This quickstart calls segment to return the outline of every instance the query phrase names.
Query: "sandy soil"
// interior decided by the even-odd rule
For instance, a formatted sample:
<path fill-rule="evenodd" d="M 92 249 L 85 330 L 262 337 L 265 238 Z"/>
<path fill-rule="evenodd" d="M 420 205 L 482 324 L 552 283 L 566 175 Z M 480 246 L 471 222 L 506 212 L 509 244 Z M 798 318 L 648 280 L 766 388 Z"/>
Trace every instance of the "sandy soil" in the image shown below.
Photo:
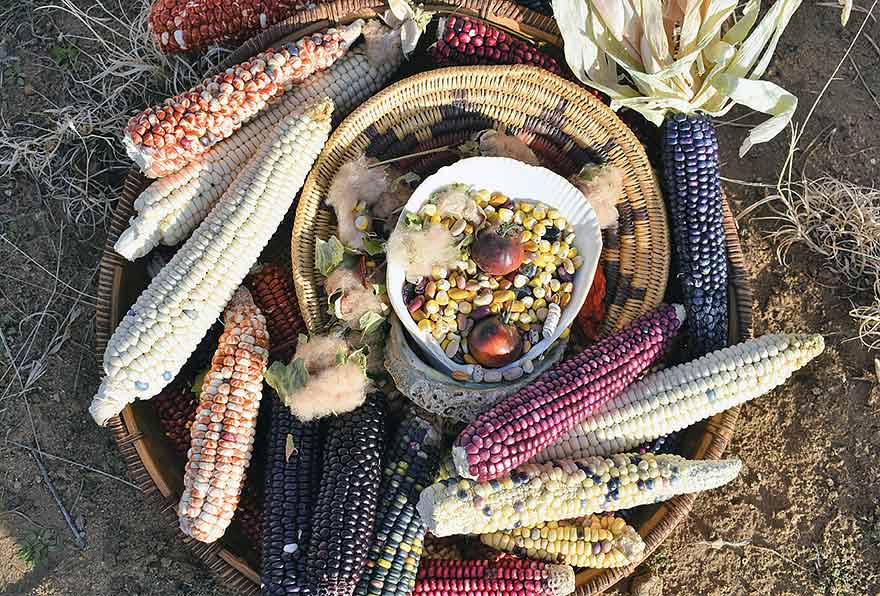
<path fill-rule="evenodd" d="M 105 231 L 75 226 L 65 222 L 62 196 L 42 196 L 23 172 L 0 177 L 0 463 L 0 593 L 41 595 L 226 595 L 169 529 L 155 527 L 153 511 L 143 505 L 138 491 L 126 484 L 126 470 L 108 431 L 96 428 L 85 412 L 98 378 L 93 356 L 95 271 Z M 773 222 L 760 221 L 761 210 L 741 222 L 743 242 L 754 286 L 755 331 L 819 331 L 827 335 L 828 351 L 779 390 L 744 407 L 730 451 L 745 460 L 746 470 L 734 483 L 700 498 L 690 518 L 638 572 L 664 594 L 862 595 L 880 593 L 880 393 L 871 356 L 852 338 L 857 330 L 847 314 L 852 296 L 837 287 L 838 280 L 817 256 L 795 250 L 784 267 L 765 236 Z M 846 61 L 809 124 L 802 147 L 815 140 L 805 162 L 808 176 L 827 174 L 865 184 L 877 183 L 877 161 L 880 157 L 880 108 L 859 80 L 854 64 Z M 58 66 L 66 58 L 55 50 L 71 32 L 16 9 L 16 20 L 0 30 L 0 112 L 4 124 L 41 121 L 43 111 L 65 103 L 75 70 Z M 865 16 L 856 11 L 847 30 L 839 28 L 837 11 L 806 3 L 783 38 L 769 76 L 800 96 L 802 119 Z M 720 128 L 726 178 L 754 182 L 774 182 L 787 148 L 785 138 L 755 149 L 743 160 L 735 155 L 743 130 L 729 124 Z M 42 450 L 70 461 L 46 459 L 47 474 L 87 544 L 78 548 L 29 452 L 13 443 L 31 445 L 35 435 Z M 852 54 L 869 89 L 880 89 L 880 53 L 863 37 Z M 764 196 L 762 189 L 733 183 L 727 186 L 737 213 Z M 623 582 L 617 593 L 650 593 Z M 880 40 L 880 25 L 871 20 L 866 32 Z M 11 0 L 0 0 L 2 11 L 22 8 Z"/>

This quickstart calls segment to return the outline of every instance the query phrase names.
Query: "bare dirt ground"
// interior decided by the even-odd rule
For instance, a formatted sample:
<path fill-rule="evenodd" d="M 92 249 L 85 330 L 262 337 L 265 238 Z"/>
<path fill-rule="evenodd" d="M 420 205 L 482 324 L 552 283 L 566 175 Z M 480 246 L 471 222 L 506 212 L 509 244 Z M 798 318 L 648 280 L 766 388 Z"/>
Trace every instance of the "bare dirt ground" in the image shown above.
<path fill-rule="evenodd" d="M 108 199 L 96 185 L 89 216 L 71 222 L 68 189 L 47 195 L 24 170 L 18 167 L 0 179 L 0 593 L 42 595 L 192 595 L 227 594 L 178 541 L 173 530 L 155 527 L 155 512 L 144 506 L 137 490 L 126 484 L 126 470 L 108 431 L 96 428 L 85 411 L 99 379 L 93 357 L 95 273 L 103 241 Z M 856 326 L 847 315 L 854 297 L 839 287 L 839 278 L 814 254 L 795 249 L 784 267 L 766 236 L 775 224 L 759 219 L 764 210 L 741 220 L 742 237 L 754 287 L 755 331 L 819 331 L 826 335 L 828 350 L 781 389 L 746 406 L 730 451 L 745 460 L 746 471 L 732 484 L 700 497 L 690 519 L 638 570 L 666 594 L 864 595 L 880 593 L 880 392 L 871 355 L 855 340 Z M 3 127 L 53 126 L 49 109 L 69 104 L 88 64 L 74 47 L 81 28 L 58 11 L 41 10 L 29 0 L 0 0 L 0 112 Z M 831 175 L 865 185 L 877 184 L 880 155 L 880 105 L 872 95 L 880 90 L 880 24 L 872 17 L 850 60 L 845 61 L 806 130 L 797 164 L 810 176 Z M 840 28 L 837 10 L 807 2 L 784 35 L 769 76 L 800 97 L 801 120 L 834 69 L 865 15 L 858 6 L 847 29 Z M 789 143 L 782 137 L 740 159 L 735 154 L 744 130 L 730 123 L 720 127 L 725 178 L 774 184 Z M 69 461 L 45 457 L 46 472 L 87 546 L 78 547 L 27 447 L 37 438 L 41 450 Z M 766 189 L 733 183 L 726 186 L 737 213 L 765 196 Z M 630 582 L 623 582 L 617 592 L 629 594 Z"/>

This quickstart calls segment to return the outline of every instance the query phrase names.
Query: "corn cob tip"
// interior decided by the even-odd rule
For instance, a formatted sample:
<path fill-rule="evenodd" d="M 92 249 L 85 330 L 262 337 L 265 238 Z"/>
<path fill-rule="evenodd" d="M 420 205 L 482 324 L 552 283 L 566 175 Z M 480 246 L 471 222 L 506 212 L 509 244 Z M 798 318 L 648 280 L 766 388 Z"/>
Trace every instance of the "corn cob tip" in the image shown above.
<path fill-rule="evenodd" d="M 114 250 L 128 261 L 133 261 L 146 255 L 152 248 L 158 244 L 161 236 L 159 228 L 149 229 L 145 232 L 137 224 L 137 219 L 132 217 L 131 224 L 120 236 L 114 245 Z"/>
<path fill-rule="evenodd" d="M 549 575 L 546 586 L 548 596 L 565 596 L 573 593 L 576 588 L 574 569 L 568 565 L 548 565 L 547 568 Z"/>
<path fill-rule="evenodd" d="M 125 406 L 132 402 L 134 398 L 130 392 L 122 390 L 113 383 L 111 378 L 108 377 L 103 380 L 89 407 L 89 411 L 96 423 L 100 426 L 106 426 L 110 418 L 117 415 L 123 410 Z"/>
<path fill-rule="evenodd" d="M 469 463 L 467 457 L 467 449 L 463 446 L 452 446 L 452 460 L 455 471 L 461 477 L 473 480 L 477 480 L 477 475 L 471 473 Z"/>
<path fill-rule="evenodd" d="M 330 120 L 334 109 L 334 102 L 329 96 L 323 95 L 313 100 L 304 107 L 304 116 L 321 122 Z M 295 118 L 290 120 L 291 124 L 294 126 L 300 121 Z"/>
<path fill-rule="evenodd" d="M 684 306 L 676 303 L 677 304 L 672 304 L 675 314 L 678 319 L 680 323 L 684 323 L 686 320 L 686 311 Z"/>
<path fill-rule="evenodd" d="M 362 33 L 365 25 L 364 19 L 358 19 L 348 25 L 339 28 L 341 37 L 346 46 L 350 46 Z"/>

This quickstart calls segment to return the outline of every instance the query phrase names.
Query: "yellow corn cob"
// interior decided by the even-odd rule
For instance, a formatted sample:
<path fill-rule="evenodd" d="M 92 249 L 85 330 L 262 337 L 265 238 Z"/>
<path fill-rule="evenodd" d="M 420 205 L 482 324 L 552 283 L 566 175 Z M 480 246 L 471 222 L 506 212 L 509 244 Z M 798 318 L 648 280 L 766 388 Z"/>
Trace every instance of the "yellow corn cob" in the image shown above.
<path fill-rule="evenodd" d="M 159 244 L 172 246 L 184 241 L 201 222 L 246 162 L 280 121 L 302 112 L 303 106 L 316 97 L 329 96 L 334 102 L 333 120 L 337 123 L 366 99 L 385 86 L 401 63 L 402 55 L 399 45 L 387 41 L 395 33 L 377 21 L 370 21 L 363 29 L 364 43 L 343 55 L 330 69 L 316 73 L 284 94 L 230 137 L 212 147 L 199 158 L 173 174 L 155 181 L 135 201 L 134 206 L 138 213 L 117 241 L 114 249 L 129 261 L 143 256 Z"/>
<path fill-rule="evenodd" d="M 792 373 L 805 365 L 824 350 L 822 335 L 770 334 L 710 353 L 696 360 L 654 373 L 611 400 L 537 456 L 533 461 L 542 462 L 629 451 L 641 444 L 683 429 L 695 423 L 769 392 L 786 381 Z"/>
<path fill-rule="evenodd" d="M 626 566 L 640 561 L 645 551 L 645 544 L 638 532 L 619 517 L 593 515 L 585 519 L 547 522 L 536 526 L 520 528 L 481 535 L 480 539 L 486 546 L 522 557 L 554 563 L 563 563 L 580 568 L 609 568 Z"/>
<path fill-rule="evenodd" d="M 269 339 L 264 318 L 254 303 L 248 290 L 242 287 L 233 294 L 224 316 L 225 329 L 219 340 L 210 371 L 206 374 L 191 431 L 191 443 L 184 475 L 184 489 L 178 507 L 180 527 L 184 533 L 202 542 L 213 542 L 223 535 L 235 512 L 251 457 L 261 394 L 263 375 L 267 367 Z"/>
<path fill-rule="evenodd" d="M 576 460 L 565 460 L 550 464 L 525 464 L 498 478 L 482 482 L 455 478 L 436 483 L 422 491 L 417 508 L 429 531 L 437 536 L 457 534 L 481 534 L 562 519 L 569 519 L 605 511 L 614 511 L 665 500 L 677 495 L 705 490 L 720 486 L 736 477 L 742 466 L 741 460 L 688 460 L 676 455 L 631 454 L 616 454 L 609 458 L 593 457 Z"/>
<path fill-rule="evenodd" d="M 327 98 L 317 101 L 302 114 L 285 120 L 251 159 L 205 220 L 142 294 L 123 319 L 108 343 L 103 362 L 105 377 L 90 407 L 91 416 L 102 425 L 133 401 L 153 397 L 174 378 L 254 263 L 286 213 L 329 134 L 332 102 Z"/>
<path fill-rule="evenodd" d="M 124 131 L 123 142 L 128 154 L 147 176 L 154 178 L 170 175 L 201 155 L 216 143 L 230 136 L 271 101 L 315 72 L 329 67 L 361 33 L 363 21 L 359 19 L 352 24 L 328 29 L 259 53 L 248 60 L 211 77 L 186 92 L 167 99 L 161 104 L 147 108 L 129 120 Z"/>

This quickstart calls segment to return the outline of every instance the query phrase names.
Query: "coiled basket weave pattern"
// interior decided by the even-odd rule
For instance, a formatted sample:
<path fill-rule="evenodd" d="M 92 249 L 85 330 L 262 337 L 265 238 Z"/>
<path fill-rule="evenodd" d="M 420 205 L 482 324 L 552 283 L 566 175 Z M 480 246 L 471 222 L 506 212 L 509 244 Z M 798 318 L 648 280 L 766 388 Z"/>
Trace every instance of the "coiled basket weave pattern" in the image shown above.
<path fill-rule="evenodd" d="M 177 528 L 176 505 L 180 495 L 183 463 L 166 439 L 152 405 L 146 401 L 131 405 L 109 423 L 132 480 L 140 486 L 148 502 L 155 507 L 160 523 Z M 148 283 L 144 260 L 130 264 L 113 251 L 113 246 L 134 212 L 133 202 L 150 182 L 134 170 L 128 176 L 112 218 L 100 266 L 96 315 L 96 356 L 99 369 L 107 341 L 129 306 Z M 666 238 L 665 217 L 657 214 L 659 202 L 653 211 L 636 215 L 624 206 L 621 210 L 621 225 L 617 236 L 605 236 L 606 251 L 603 255 L 609 280 L 609 293 L 616 305 L 612 310 L 621 321 L 635 303 L 649 301 L 648 294 L 631 280 L 643 278 L 652 259 L 636 259 L 635 254 L 647 255 L 658 248 L 653 243 L 653 229 Z M 293 40 L 336 22 L 350 22 L 356 18 L 373 17 L 384 10 L 384 3 L 377 0 L 344 0 L 320 5 L 312 11 L 304 11 L 249 40 L 225 60 L 220 69 L 238 63 L 286 36 Z M 525 39 L 544 44 L 544 49 L 562 57 L 557 47 L 561 42 L 553 20 L 507 0 L 464 0 L 454 5 L 426 4 L 425 8 L 442 15 L 455 13 L 480 18 Z M 182 539 L 228 589 L 247 596 L 259 594 L 259 580 L 252 548 L 234 522 L 222 540 L 208 546 L 181 535 Z M 732 343 L 751 336 L 751 292 L 735 222 L 726 208 L 725 232 L 731 273 L 730 334 Z M 692 429 L 686 438 L 682 455 L 697 458 L 720 458 L 732 435 L 738 415 L 738 408 L 722 414 Z M 696 496 L 685 495 L 654 507 L 638 526 L 650 552 L 657 548 L 675 527 L 687 517 Z M 583 572 L 578 575 L 578 596 L 600 593 L 631 573 L 633 568 Z M 287 220 L 263 257 L 277 259 L 290 243 L 291 223 Z M 636 217 L 647 220 L 649 232 L 636 236 Z M 443 164 L 428 159 L 410 166 L 428 170 Z M 408 64 L 409 70 L 418 72 L 426 67 L 417 58 Z M 550 147 L 532 143 L 542 156 L 552 155 Z M 460 127 L 449 138 L 461 138 L 472 128 Z M 668 247 L 664 239 L 661 250 L 668 256 Z M 433 142 L 441 144 L 442 132 Z"/>

